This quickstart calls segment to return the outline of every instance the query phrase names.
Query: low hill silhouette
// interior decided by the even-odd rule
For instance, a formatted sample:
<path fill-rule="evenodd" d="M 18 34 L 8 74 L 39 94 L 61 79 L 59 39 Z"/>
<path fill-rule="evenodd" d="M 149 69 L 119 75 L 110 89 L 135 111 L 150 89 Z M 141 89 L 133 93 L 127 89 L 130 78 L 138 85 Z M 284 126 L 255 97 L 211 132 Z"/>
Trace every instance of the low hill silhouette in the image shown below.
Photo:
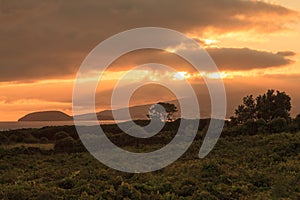
<path fill-rule="evenodd" d="M 73 117 L 66 114 L 60 111 L 42 111 L 40 112 L 36 112 L 28 114 L 18 120 L 19 121 L 69 121 L 73 120 Z"/>
<path fill-rule="evenodd" d="M 136 105 L 128 108 L 121 108 L 113 110 L 117 116 L 113 116 L 112 110 L 104 110 L 96 113 L 98 120 L 143 120 L 148 119 L 147 115 L 150 107 L 156 103 L 151 104 Z M 73 120 L 73 117 L 59 111 L 44 111 L 42 112 L 36 112 L 28 114 L 18 120 L 19 121 L 69 121 Z M 180 106 L 177 100 L 171 100 L 166 103 L 172 103 L 178 108 L 178 112 L 174 114 L 175 118 L 180 118 L 178 117 L 187 118 L 195 118 L 192 113 L 185 113 L 185 115 L 181 116 L 181 111 Z M 202 102 L 201 118 L 210 118 L 210 104 L 206 102 Z M 84 113 L 86 114 L 77 115 L 76 118 L 77 120 L 86 121 L 94 120 L 94 113 Z M 130 117 L 126 114 L 129 109 Z M 184 99 L 185 102 L 189 102 L 189 99 Z"/>

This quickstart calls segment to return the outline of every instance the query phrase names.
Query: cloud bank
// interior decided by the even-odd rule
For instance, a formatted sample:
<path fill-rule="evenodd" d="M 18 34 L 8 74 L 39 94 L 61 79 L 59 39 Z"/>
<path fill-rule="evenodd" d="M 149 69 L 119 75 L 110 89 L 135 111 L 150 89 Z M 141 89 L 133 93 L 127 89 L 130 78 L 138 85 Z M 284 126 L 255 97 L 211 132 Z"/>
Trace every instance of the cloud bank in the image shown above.
<path fill-rule="evenodd" d="M 55 1 L 47 0 L 43 1 L 33 0 L 26 1 L 8 0 L 1 0 L 0 5 L 0 36 L 1 40 L 0 51 L 0 81 L 24 81 L 49 78 L 73 77 L 85 56 L 100 42 L 113 34 L 132 28 L 148 26 L 156 26 L 174 29 L 186 33 L 193 33 L 200 36 L 206 32 L 213 32 L 217 34 L 223 34 L 231 32 L 247 31 L 251 30 L 260 33 L 271 33 L 288 29 L 289 25 L 298 20 L 298 13 L 290 9 L 281 6 L 259 1 L 223 0 L 195 0 L 179 1 L 167 0 L 163 1 L 155 0 L 121 0 L 103 1 L 93 0 L 81 1 L 77 0 L 71 1 L 59 0 Z M 279 66 L 287 64 L 292 61 L 284 57 L 292 55 L 283 52 L 276 54 L 247 49 L 219 49 L 211 51 L 212 56 L 226 68 L 235 69 L 239 67 L 247 69 L 258 67 Z M 256 59 L 264 61 L 258 66 L 254 65 L 243 59 L 232 59 L 236 54 L 246 59 L 248 55 L 257 56 Z"/>

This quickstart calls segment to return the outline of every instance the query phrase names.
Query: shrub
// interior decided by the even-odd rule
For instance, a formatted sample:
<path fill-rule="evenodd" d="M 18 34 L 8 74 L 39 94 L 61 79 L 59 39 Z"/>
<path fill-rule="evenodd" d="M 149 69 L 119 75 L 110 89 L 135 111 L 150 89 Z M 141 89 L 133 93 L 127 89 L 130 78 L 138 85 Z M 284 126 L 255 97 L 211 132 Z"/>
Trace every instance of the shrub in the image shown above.
<path fill-rule="evenodd" d="M 23 138 L 23 142 L 26 143 L 36 143 L 39 141 L 37 139 L 30 134 L 29 135 L 25 135 L 27 136 Z"/>
<path fill-rule="evenodd" d="M 9 140 L 8 137 L 4 136 L 6 135 L 0 134 L 0 142 L 1 146 L 3 144 L 8 144 Z"/>
<path fill-rule="evenodd" d="M 24 143 L 22 142 L 29 143 L 35 143 L 38 141 L 31 135 L 32 134 L 24 131 L 18 131 L 15 133 L 16 137 L 16 141 L 14 142 L 19 143 Z"/>
<path fill-rule="evenodd" d="M 47 144 L 49 142 L 48 138 L 44 137 L 43 136 L 40 140 L 40 143 L 45 144 Z"/>
<path fill-rule="evenodd" d="M 300 128 L 300 114 L 298 114 L 294 120 L 294 122 L 297 126 L 299 130 Z"/>
<path fill-rule="evenodd" d="M 260 173 L 254 173 L 250 179 L 249 181 L 255 186 L 262 189 L 265 189 L 270 187 L 270 179 L 265 176 L 264 174 Z"/>
<path fill-rule="evenodd" d="M 55 140 L 59 140 L 69 137 L 69 134 L 63 131 L 59 131 L 61 132 L 57 132 L 54 137 L 55 137 Z"/>
<path fill-rule="evenodd" d="M 245 126 L 241 125 L 237 125 L 237 126 L 228 127 L 223 129 L 222 134 L 222 136 L 236 136 L 241 135 L 245 133 Z"/>
<path fill-rule="evenodd" d="M 103 192 L 102 197 L 105 199 L 116 199 L 116 192 L 113 186 L 111 185 L 109 189 L 107 189 Z"/>
<path fill-rule="evenodd" d="M 58 183 L 58 185 L 60 188 L 67 189 L 72 189 L 75 185 L 75 180 L 70 178 L 66 178 L 64 179 Z"/>
<path fill-rule="evenodd" d="M 85 152 L 86 150 L 85 146 L 83 145 L 80 139 L 77 139 L 75 142 L 75 151 L 78 152 Z"/>
<path fill-rule="evenodd" d="M 258 119 L 256 122 L 258 128 L 257 132 L 261 134 L 262 133 L 266 133 L 267 131 L 267 126 L 268 128 L 267 123 L 264 119 Z"/>
<path fill-rule="evenodd" d="M 9 136 L 9 143 L 12 143 L 10 144 L 15 143 L 18 141 L 18 137 L 14 134 L 13 134 Z"/>
<path fill-rule="evenodd" d="M 293 122 L 289 124 L 288 125 L 286 129 L 286 131 L 291 133 L 295 133 L 299 131 L 299 129 L 298 125 L 294 122 Z"/>
<path fill-rule="evenodd" d="M 119 187 L 116 194 L 118 196 L 116 196 L 117 198 L 115 199 L 123 199 L 127 197 L 127 198 L 132 199 L 141 199 L 141 193 L 135 189 L 132 185 L 123 182 Z"/>
<path fill-rule="evenodd" d="M 270 131 L 273 133 L 279 133 L 285 131 L 287 127 L 287 121 L 283 118 L 276 118 L 272 120 L 271 120 L 268 125 L 269 125 Z"/>
<path fill-rule="evenodd" d="M 258 130 L 258 127 L 256 121 L 252 119 L 248 120 L 243 124 L 244 128 L 244 134 L 247 134 L 252 135 L 257 134 Z"/>
<path fill-rule="evenodd" d="M 214 163 L 207 163 L 203 165 L 202 168 L 201 173 L 202 171 L 201 176 L 205 178 L 218 176 L 222 174 L 222 172 L 218 164 Z"/>
<path fill-rule="evenodd" d="M 56 141 L 56 142 L 54 146 L 55 153 L 56 152 L 62 152 L 71 153 L 75 151 L 76 145 L 76 144 L 73 138 L 69 136 L 67 137 Z"/>

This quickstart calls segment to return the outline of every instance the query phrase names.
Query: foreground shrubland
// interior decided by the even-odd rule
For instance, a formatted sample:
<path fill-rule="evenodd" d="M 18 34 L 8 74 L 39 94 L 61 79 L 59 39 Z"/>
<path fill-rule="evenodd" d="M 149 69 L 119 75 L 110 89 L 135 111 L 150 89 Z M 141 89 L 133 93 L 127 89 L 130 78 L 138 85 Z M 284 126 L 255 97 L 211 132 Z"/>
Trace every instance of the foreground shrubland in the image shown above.
<path fill-rule="evenodd" d="M 190 148 L 178 161 L 163 169 L 155 172 L 143 174 L 132 174 L 116 171 L 103 165 L 86 152 L 82 146 L 72 127 L 58 127 L 33 130 L 14 131 L 4 134 L 6 138 L 10 138 L 8 134 L 14 134 L 19 142 L 2 144 L 0 151 L 0 199 L 122 199 L 251 199 L 300 199 L 300 133 L 287 133 L 233 136 L 221 137 L 213 151 L 203 159 L 196 158 L 203 138 L 203 132 L 199 131 L 195 141 Z M 113 137 L 118 131 L 111 126 L 109 137 L 116 143 L 127 142 L 121 147 L 133 151 L 148 151 L 159 148 L 167 143 L 175 133 L 167 130 L 156 137 L 153 143 L 130 140 L 117 140 L 123 136 Z M 33 143 L 22 141 L 18 134 L 23 134 L 23 138 L 29 133 Z"/>

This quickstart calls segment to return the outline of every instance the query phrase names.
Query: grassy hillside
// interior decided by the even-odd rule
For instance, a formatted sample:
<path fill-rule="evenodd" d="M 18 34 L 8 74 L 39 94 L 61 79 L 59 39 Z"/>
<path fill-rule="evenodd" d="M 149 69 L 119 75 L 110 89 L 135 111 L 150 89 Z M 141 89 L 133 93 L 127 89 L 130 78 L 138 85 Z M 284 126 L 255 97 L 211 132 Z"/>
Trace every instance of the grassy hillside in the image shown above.
<path fill-rule="evenodd" d="M 212 152 L 205 159 L 198 159 L 197 155 L 202 141 L 200 135 L 184 156 L 173 164 L 159 171 L 143 174 L 132 174 L 115 171 L 101 164 L 87 152 L 71 153 L 57 153 L 51 148 L 51 144 L 46 146 L 35 144 L 31 145 L 27 143 L 26 145 L 19 144 L 15 146 L 4 144 L 0 149 L 0 199 L 121 199 L 125 198 L 132 199 L 300 199 L 300 133 L 279 133 L 262 135 L 229 137 L 221 138 Z M 146 151 L 152 148 L 162 146 L 153 144 L 137 147 Z M 132 146 L 127 146 L 123 148 L 135 150 Z"/>

